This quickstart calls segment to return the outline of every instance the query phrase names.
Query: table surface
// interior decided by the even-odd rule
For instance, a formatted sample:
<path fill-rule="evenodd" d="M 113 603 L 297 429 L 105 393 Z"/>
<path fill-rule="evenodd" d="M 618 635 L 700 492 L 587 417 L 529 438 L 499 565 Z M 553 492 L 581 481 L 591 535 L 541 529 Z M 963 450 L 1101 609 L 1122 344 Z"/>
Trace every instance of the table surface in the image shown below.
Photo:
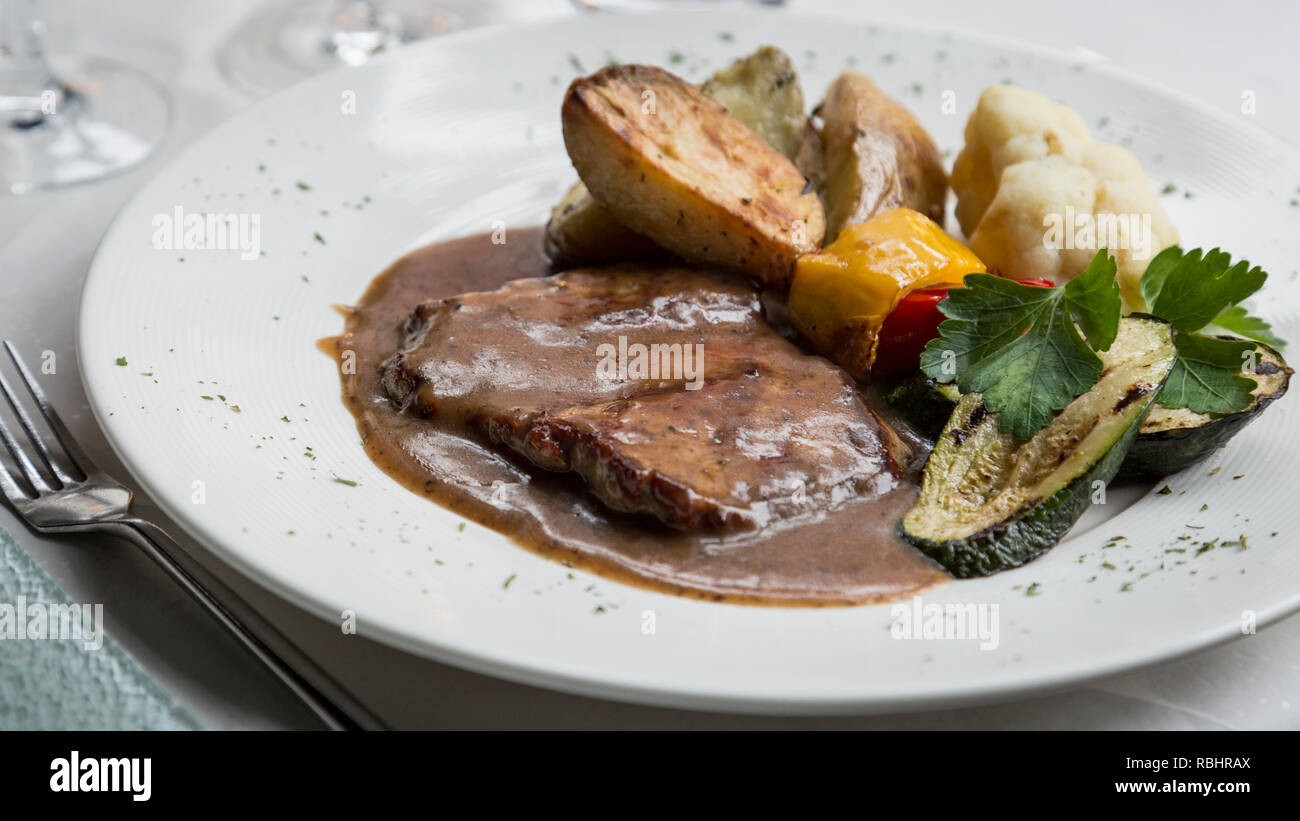
<path fill-rule="evenodd" d="M 1300 644 L 1300 614 L 1251 636 L 1159 667 L 1102 680 L 1070 691 L 994 706 L 889 716 L 835 718 L 753 717 L 651 708 L 571 696 L 487 678 L 409 655 L 338 631 L 231 572 L 190 541 L 186 546 L 393 725 L 405 728 L 825 728 L 898 729 L 947 728 L 1150 729 L 1300 728 Z M 127 478 L 87 409 L 75 363 L 74 336 L 81 285 L 99 239 L 121 205 L 177 152 L 250 102 L 222 79 L 213 59 L 222 40 L 257 4 L 251 0 L 217 3 L 194 0 L 136 0 L 114 4 L 111 16 L 94 0 L 45 3 L 50 53 L 95 53 L 126 61 L 167 83 L 175 109 L 172 130 L 159 152 L 143 165 L 115 179 L 49 194 L 0 198 L 0 336 L 14 340 L 30 357 L 51 349 L 61 364 L 44 383 L 74 434 L 93 458 L 115 476 Z M 918 20 L 1020 39 L 1114 63 L 1239 115 L 1243 91 L 1255 92 L 1257 125 L 1296 144 L 1300 125 L 1294 85 L 1300 61 L 1290 41 L 1300 26 L 1300 6 L 1282 0 L 1235 2 L 1229 16 L 1218 2 L 1115 2 L 1043 5 L 1038 2 L 971 3 L 954 0 L 913 0 L 893 14 L 876 14 L 877 19 Z M 6 508 L 0 508 L 0 526 L 8 530 L 77 601 L 104 602 L 108 631 L 210 729 L 316 728 L 310 716 L 131 546 L 108 538 L 56 539 L 31 534 Z M 575 14 L 566 0 L 490 0 L 504 20 Z M 869 5 L 790 0 L 791 10 L 875 12 Z M 182 536 L 143 494 L 136 492 L 137 510 Z"/>

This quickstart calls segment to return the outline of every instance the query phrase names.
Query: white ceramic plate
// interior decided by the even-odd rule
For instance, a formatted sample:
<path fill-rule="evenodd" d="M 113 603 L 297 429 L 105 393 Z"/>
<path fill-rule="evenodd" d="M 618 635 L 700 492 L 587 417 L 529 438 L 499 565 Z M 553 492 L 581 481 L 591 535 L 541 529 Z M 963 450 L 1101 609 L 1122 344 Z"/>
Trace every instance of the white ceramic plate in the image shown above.
<path fill-rule="evenodd" d="M 124 209 L 105 238 L 88 277 L 81 310 L 79 354 L 91 405 L 118 453 L 149 493 L 193 535 L 249 576 L 331 622 L 352 610 L 363 635 L 480 672 L 571 691 L 660 704 L 775 712 L 888 711 L 990 700 L 1056 687 L 1182 654 L 1242 634 L 1243 618 L 1261 625 L 1300 606 L 1300 563 L 1293 542 L 1300 515 L 1300 447 L 1293 433 L 1296 398 L 1288 396 L 1209 462 L 1168 480 L 1173 493 L 1116 492 L 1052 552 L 1022 569 L 931 591 L 924 602 L 999 605 L 998 648 L 982 652 L 974 641 L 894 639 L 889 605 L 839 609 L 755 608 L 688 601 L 578 574 L 545 560 L 406 491 L 369 463 L 340 396 L 334 365 L 313 343 L 342 327 L 331 305 L 353 301 L 385 265 L 424 242 L 538 223 L 573 178 L 560 135 L 558 106 L 567 81 L 612 59 L 658 63 L 696 80 L 761 43 L 776 43 L 794 57 L 810 102 L 846 66 L 868 73 L 912 107 L 951 158 L 980 89 L 1006 79 L 1037 88 L 1078 108 L 1100 136 L 1132 146 L 1163 198 L 1188 247 L 1219 245 L 1273 272 L 1259 307 L 1284 336 L 1300 337 L 1297 210 L 1300 163 L 1294 151 L 1249 124 L 1117 71 L 1028 47 L 937 30 L 747 12 L 588 17 L 539 26 L 480 31 L 406 48 L 365 68 L 322 76 L 267 100 L 227 123 L 183 154 Z M 237 251 L 158 249 L 156 225 L 180 211 L 258 216 L 262 255 L 245 262 Z M 1196 553 L 1200 542 L 1241 537 L 1249 544 Z"/>

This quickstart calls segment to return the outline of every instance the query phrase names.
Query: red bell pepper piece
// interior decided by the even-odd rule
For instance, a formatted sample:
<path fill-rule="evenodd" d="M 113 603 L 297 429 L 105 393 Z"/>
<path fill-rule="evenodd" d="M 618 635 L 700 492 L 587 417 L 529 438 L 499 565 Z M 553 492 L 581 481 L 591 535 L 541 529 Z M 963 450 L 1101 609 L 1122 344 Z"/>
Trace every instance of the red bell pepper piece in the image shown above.
<path fill-rule="evenodd" d="M 938 326 L 945 318 L 938 309 L 938 305 L 948 295 L 949 287 L 916 290 L 908 293 L 888 316 L 882 326 L 872 371 L 873 377 L 879 380 L 890 381 L 917 369 L 921 352 L 929 341 L 938 335 Z M 1054 282 L 1041 278 L 1020 280 L 1021 284 L 1039 287 L 1054 287 Z"/>

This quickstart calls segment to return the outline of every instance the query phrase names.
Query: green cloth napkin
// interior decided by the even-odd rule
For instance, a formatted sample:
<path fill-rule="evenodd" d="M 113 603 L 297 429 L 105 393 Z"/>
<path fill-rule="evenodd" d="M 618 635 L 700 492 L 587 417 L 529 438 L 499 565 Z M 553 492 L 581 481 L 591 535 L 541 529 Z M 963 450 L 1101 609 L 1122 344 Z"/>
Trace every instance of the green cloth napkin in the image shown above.
<path fill-rule="evenodd" d="M 83 619 L 80 637 L 72 637 L 77 619 L 66 605 L 74 605 L 57 584 L 4 530 L 0 530 L 0 730 L 58 730 L 201 729 L 197 722 L 123 648 L 103 633 L 102 607 L 75 605 Z M 39 638 L 62 633 L 64 638 Z"/>

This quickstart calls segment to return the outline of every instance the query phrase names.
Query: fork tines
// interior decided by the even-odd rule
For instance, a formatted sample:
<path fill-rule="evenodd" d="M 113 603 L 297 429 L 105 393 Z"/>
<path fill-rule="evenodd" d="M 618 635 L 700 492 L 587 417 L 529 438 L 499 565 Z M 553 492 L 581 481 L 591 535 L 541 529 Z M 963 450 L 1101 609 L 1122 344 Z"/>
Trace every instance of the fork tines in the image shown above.
<path fill-rule="evenodd" d="M 27 407 L 0 370 L 0 389 L 9 407 L 34 449 L 34 453 L 23 447 L 13 434 L 4 418 L 0 416 L 0 438 L 30 488 L 25 488 L 7 465 L 0 461 L 0 487 L 8 498 L 35 496 L 84 481 L 94 469 L 93 465 L 81 450 L 53 408 L 39 384 L 11 341 L 5 340 L 4 346 L 38 411 L 53 435 L 49 437 L 41 435 Z M 58 451 L 60 458 L 56 458 L 52 450 Z M 37 466 L 44 467 L 44 474 Z"/>

